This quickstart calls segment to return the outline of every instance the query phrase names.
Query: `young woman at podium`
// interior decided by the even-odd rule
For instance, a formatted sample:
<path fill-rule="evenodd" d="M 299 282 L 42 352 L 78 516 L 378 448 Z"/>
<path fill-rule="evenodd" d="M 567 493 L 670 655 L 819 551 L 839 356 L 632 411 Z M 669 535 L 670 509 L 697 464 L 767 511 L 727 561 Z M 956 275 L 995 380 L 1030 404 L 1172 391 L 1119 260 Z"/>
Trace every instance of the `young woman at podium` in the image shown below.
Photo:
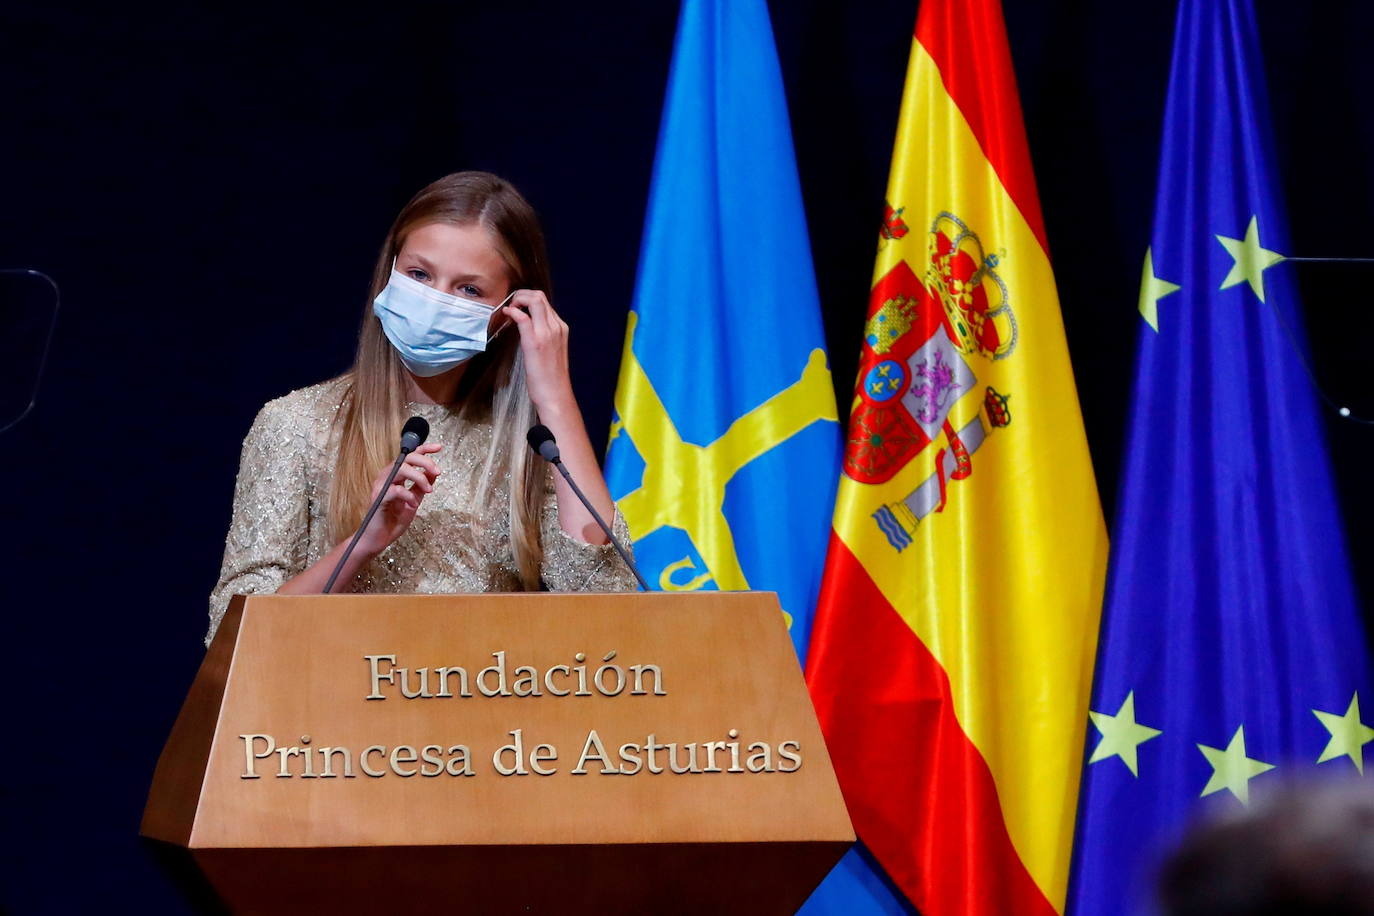
<path fill-rule="evenodd" d="M 401 211 L 383 243 L 350 372 L 269 402 L 260 410 L 244 442 L 221 573 L 210 599 L 209 644 L 233 594 L 320 593 L 379 491 L 387 493 L 344 567 L 333 592 L 448 593 L 532 590 L 613 591 L 634 589 L 633 575 L 564 481 L 526 445 L 526 431 L 540 421 L 555 434 L 565 466 L 623 543 L 629 537 L 609 495 L 573 394 L 568 368 L 567 327 L 549 302 L 550 281 L 544 240 L 534 210 L 510 184 L 488 173 L 463 171 L 424 187 Z M 430 426 L 429 438 L 390 477 L 405 420 L 422 416 Z"/>

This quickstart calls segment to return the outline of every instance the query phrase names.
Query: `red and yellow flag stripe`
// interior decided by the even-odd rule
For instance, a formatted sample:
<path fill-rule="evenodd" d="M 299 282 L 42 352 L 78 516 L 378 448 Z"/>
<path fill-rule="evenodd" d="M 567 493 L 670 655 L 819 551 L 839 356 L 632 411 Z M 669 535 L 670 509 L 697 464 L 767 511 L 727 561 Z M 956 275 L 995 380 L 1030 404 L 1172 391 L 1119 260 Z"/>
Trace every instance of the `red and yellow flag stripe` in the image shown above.
<path fill-rule="evenodd" d="M 888 190 L 892 215 L 876 263 L 860 379 L 808 668 L 809 682 L 859 835 L 923 914 L 1062 912 L 1107 550 L 1106 533 L 1079 410 L 1000 8 L 996 0 L 924 0 L 917 23 Z"/>

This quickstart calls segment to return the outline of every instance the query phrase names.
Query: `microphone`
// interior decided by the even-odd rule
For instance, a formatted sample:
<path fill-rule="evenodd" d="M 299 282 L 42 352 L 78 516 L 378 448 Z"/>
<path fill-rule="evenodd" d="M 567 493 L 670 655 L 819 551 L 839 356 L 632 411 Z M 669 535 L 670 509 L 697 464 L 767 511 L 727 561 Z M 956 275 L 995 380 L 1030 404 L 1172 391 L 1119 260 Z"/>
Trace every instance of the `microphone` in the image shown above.
<path fill-rule="evenodd" d="M 590 513 L 629 568 L 644 591 L 650 591 L 649 587 L 633 560 L 615 536 L 611 529 L 591 504 L 575 482 L 561 461 L 560 454 L 553 434 L 545 425 L 537 424 L 527 432 L 527 442 L 534 451 L 557 468 L 578 498 Z"/>
<path fill-rule="evenodd" d="M 405 457 L 425 442 L 429 434 L 429 425 L 423 417 L 413 415 L 403 426 L 399 454 L 392 467 L 386 483 L 381 488 L 346 549 L 333 570 L 322 592 L 327 595 L 331 592 L 336 580 L 370 521 L 381 504 Z"/>
<path fill-rule="evenodd" d="M 542 424 L 536 424 L 527 433 L 527 441 L 532 449 L 547 461 L 561 466 L 560 454 L 555 438 L 550 430 Z"/>
<path fill-rule="evenodd" d="M 426 441 L 430 431 L 428 422 L 422 417 L 413 415 L 403 426 L 401 440 L 400 454 L 404 455 L 413 451 Z"/>

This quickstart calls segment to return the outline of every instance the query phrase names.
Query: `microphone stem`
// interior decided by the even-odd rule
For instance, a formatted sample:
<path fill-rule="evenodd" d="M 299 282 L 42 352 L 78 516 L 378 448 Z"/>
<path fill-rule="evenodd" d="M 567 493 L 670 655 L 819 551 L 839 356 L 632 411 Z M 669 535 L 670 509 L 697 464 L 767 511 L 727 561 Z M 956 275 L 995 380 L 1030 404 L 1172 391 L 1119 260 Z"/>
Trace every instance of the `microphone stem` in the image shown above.
<path fill-rule="evenodd" d="M 644 591 L 650 591 L 649 587 L 635 564 L 614 535 L 610 528 L 580 489 L 559 458 L 554 458 L 551 463 L 557 468 L 579 499 L 588 510 L 633 574 Z"/>
<path fill-rule="evenodd" d="M 387 479 L 387 483 L 382 487 L 358 528 L 341 558 L 331 574 L 323 590 L 324 595 L 330 593 L 336 580 L 372 518 L 382 502 L 408 452 L 403 450 L 396 460 Z"/>

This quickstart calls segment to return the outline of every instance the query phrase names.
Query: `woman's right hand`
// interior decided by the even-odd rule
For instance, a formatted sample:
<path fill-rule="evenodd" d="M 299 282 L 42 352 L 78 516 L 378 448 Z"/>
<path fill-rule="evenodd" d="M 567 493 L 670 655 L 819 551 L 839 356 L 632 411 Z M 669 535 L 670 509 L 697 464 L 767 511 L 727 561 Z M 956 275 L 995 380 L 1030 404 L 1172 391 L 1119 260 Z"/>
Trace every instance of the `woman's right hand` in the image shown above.
<path fill-rule="evenodd" d="M 435 461 L 428 456 L 441 450 L 442 444 L 426 443 L 409 453 L 395 475 L 389 479 L 390 466 L 383 470 L 374 481 L 370 498 L 375 501 L 380 490 L 385 486 L 388 492 L 359 540 L 357 551 L 374 558 L 405 532 L 413 520 L 424 497 L 433 491 L 435 482 L 441 472 Z"/>

